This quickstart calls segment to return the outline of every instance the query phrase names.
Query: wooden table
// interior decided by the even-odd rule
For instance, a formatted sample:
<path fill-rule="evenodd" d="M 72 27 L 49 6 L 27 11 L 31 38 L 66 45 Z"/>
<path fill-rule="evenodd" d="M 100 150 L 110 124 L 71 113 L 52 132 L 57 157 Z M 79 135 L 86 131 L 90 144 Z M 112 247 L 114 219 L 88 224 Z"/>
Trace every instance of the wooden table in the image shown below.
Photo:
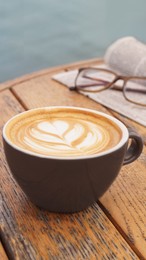
<path fill-rule="evenodd" d="M 13 178 L 6 163 L 2 145 L 1 146 L 1 162 L 0 166 L 1 180 L 1 193 L 2 197 L 1 210 L 1 236 L 0 255 L 1 259 L 18 259 L 22 260 L 37 259 L 64 259 L 62 260 L 80 259 L 146 259 L 146 146 L 138 160 L 129 165 L 123 167 L 118 177 L 108 191 L 92 206 L 86 210 L 79 213 L 71 214 L 56 214 L 41 210 L 32 204 L 19 187 Z M 146 145 L 146 129 L 143 127 L 108 109 L 80 94 L 70 91 L 64 86 L 52 80 L 51 76 L 56 73 L 84 66 L 88 66 L 98 64 L 99 60 L 95 59 L 65 66 L 48 69 L 7 82 L 0 85 L 0 127 L 1 131 L 5 122 L 14 115 L 28 109 L 45 106 L 56 105 L 80 106 L 102 111 L 111 114 L 132 126 L 142 135 Z"/>

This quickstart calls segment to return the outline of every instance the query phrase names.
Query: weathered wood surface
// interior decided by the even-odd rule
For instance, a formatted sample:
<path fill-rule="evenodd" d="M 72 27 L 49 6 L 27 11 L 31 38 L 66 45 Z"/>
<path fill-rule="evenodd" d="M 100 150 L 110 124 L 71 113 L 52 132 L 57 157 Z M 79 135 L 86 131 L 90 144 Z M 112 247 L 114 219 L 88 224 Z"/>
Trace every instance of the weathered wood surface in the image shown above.
<path fill-rule="evenodd" d="M 55 73 L 68 70 L 75 68 L 77 68 L 81 66 L 89 66 L 87 65 L 91 64 L 93 65 L 103 61 L 103 59 L 98 59 L 98 61 L 96 57 L 96 59 L 92 59 L 87 61 L 86 60 L 84 61 L 78 62 L 71 64 L 64 65 L 51 68 L 44 69 L 40 71 L 34 72 L 30 74 L 25 75 L 12 80 L 7 81 L 3 83 L 0 83 L 0 91 L 5 90 L 3 89 L 11 88 L 11 87 L 24 82 L 30 80 L 30 79 L 39 77 L 47 74 L 51 72 Z"/>
<path fill-rule="evenodd" d="M 146 151 L 146 147 L 138 160 L 130 165 L 124 166 L 121 171 L 118 177 L 111 187 L 97 203 L 85 211 L 73 215 L 54 214 L 41 210 L 32 205 L 15 182 L 9 171 L 8 167 L 3 154 L 3 150 L 1 146 L 1 161 L 0 168 L 2 179 L 1 183 L 2 197 L 2 216 L 1 235 L 3 243 L 7 249 L 7 253 L 11 259 L 139 259 L 146 259 Z M 3 89 L 0 94 L 0 129 L 10 117 L 26 109 L 45 106 L 56 105 L 66 105 L 86 107 L 99 110 L 108 113 L 114 113 L 102 106 L 84 96 L 77 93 L 71 92 L 65 87 L 56 82 L 51 79 L 51 75 L 56 73 L 56 69 L 39 74 L 24 80 L 16 80 L 16 83 L 3 84 Z M 129 124 L 134 126 L 145 138 L 146 132 L 145 128 L 115 113 L 114 115 Z M 89 64 L 85 62 L 80 66 Z M 75 67 L 81 65 L 77 64 Z"/>
<path fill-rule="evenodd" d="M 8 260 L 7 254 L 6 253 L 3 247 L 1 241 L 0 243 L 0 259 L 3 260 Z"/>

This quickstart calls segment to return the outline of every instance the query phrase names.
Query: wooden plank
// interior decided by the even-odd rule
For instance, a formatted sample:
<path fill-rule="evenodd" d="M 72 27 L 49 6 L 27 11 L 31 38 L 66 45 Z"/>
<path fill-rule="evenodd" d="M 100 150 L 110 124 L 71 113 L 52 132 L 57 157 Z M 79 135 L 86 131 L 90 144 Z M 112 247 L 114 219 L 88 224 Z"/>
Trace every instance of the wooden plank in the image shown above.
<path fill-rule="evenodd" d="M 121 204 L 120 208 L 125 207 L 125 203 L 129 204 L 128 198 L 131 204 L 131 220 L 128 214 L 128 225 L 125 219 L 125 215 L 119 211 L 121 218 L 117 218 L 117 205 L 113 203 L 113 196 L 106 195 L 108 200 L 107 204 L 105 198 L 101 200 L 104 206 L 108 209 L 108 203 L 114 207 L 110 211 L 113 219 L 115 219 L 120 228 L 124 230 L 126 236 L 131 244 L 140 252 L 146 255 L 144 248 L 144 244 L 146 248 L 146 243 L 145 238 L 141 230 L 145 230 L 145 218 L 146 210 L 145 210 L 142 198 L 146 200 L 146 192 L 144 184 L 145 182 L 145 159 L 146 161 L 145 150 L 137 162 L 135 162 L 129 166 L 124 166 L 120 176 L 124 176 L 123 178 L 124 182 L 122 185 L 126 186 L 127 193 L 126 191 L 121 200 L 121 185 L 113 185 L 111 189 L 117 194 L 117 199 Z M 82 95 L 74 92 L 70 92 L 65 86 L 61 86 L 58 82 L 53 81 L 50 77 L 53 74 L 49 74 L 30 81 L 26 83 L 21 84 L 21 86 L 16 86 L 12 89 L 14 93 L 28 109 L 32 108 L 45 106 L 58 105 L 66 105 L 86 107 L 94 109 L 103 111 L 107 113 L 111 112 L 102 106 Z M 145 139 L 146 135 L 146 129 L 142 126 L 112 112 L 116 116 L 127 124 L 133 126 Z M 132 220 L 132 211 L 135 216 L 139 221 L 139 225 L 137 222 Z M 134 200 L 130 200 L 130 196 L 127 192 L 130 191 L 131 196 L 136 198 Z M 131 228 L 133 230 L 132 237 L 132 241 L 130 232 Z M 135 213 L 135 204 L 137 204 L 137 213 Z M 119 182 L 123 179 L 119 177 Z M 142 221 L 139 220 L 142 216 Z M 140 212 L 141 209 L 143 213 Z M 120 220 L 123 218 L 123 221 Z"/>
<path fill-rule="evenodd" d="M 55 81 L 51 79 L 51 75 L 55 74 L 53 72 L 43 76 L 39 77 L 15 86 L 11 88 L 13 93 L 17 98 L 22 105 L 27 109 L 45 106 L 54 106 L 58 105 L 63 106 L 63 105 L 72 106 L 89 107 L 93 109 L 98 109 L 108 113 L 107 109 L 106 109 L 100 105 L 96 105 L 98 104 L 96 102 L 89 99 L 88 99 L 87 103 L 84 96 L 75 92 L 71 91 L 69 91 L 66 87 Z"/>
<path fill-rule="evenodd" d="M 32 74 L 27 74 L 23 76 L 1 83 L 0 84 L 0 91 L 2 91 L 3 90 L 19 84 L 27 81 L 31 79 L 39 77 L 47 74 L 53 72 L 57 73 L 59 71 L 63 71 L 75 68 L 82 66 L 84 67 L 85 66 L 89 65 L 91 62 L 92 66 L 94 64 L 100 63 L 98 62 L 103 62 L 103 59 L 97 59 L 98 58 L 94 59 L 81 61 L 79 63 L 79 61 L 74 63 L 60 66 L 53 67 L 45 69 L 36 72 L 30 73 Z"/>
<path fill-rule="evenodd" d="M 0 259 L 3 260 L 8 260 L 7 254 L 6 253 L 3 247 L 1 241 L 0 243 Z"/>
<path fill-rule="evenodd" d="M 74 214 L 54 214 L 40 209 L 31 204 L 14 180 L 10 173 L 3 153 L 3 149 L 1 149 L 1 162 L 0 166 L 1 176 L 2 199 L 3 199 L 2 223 L 1 227 L 3 240 L 12 259 L 59 259 L 105 259 L 139 259 L 114 226 L 109 220 L 98 205 L 96 204 L 84 211 Z M 24 110 L 11 93 L 7 90 L 0 93 L 0 107 L 3 108 L 2 113 L 2 117 L 0 117 L 0 130 L 8 118 Z"/>
<path fill-rule="evenodd" d="M 109 190 L 101 197 L 100 201 L 108 213 L 114 220 L 126 235 L 131 244 L 138 249 L 141 253 L 146 259 L 146 145 L 142 154 L 139 159 L 131 164 L 124 166 L 123 167 L 118 177 L 113 184 Z"/>

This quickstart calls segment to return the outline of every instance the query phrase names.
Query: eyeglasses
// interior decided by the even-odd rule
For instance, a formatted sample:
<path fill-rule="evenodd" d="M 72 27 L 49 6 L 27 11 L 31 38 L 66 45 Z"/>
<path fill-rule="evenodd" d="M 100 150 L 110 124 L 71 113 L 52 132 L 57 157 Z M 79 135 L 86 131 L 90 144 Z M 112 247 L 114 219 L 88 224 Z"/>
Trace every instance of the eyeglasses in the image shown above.
<path fill-rule="evenodd" d="M 70 86 L 70 90 L 78 90 L 78 91 L 94 93 L 102 91 L 108 89 L 120 91 L 122 91 L 123 94 L 126 100 L 135 104 L 139 105 L 146 106 L 146 77 L 127 76 L 123 76 L 119 75 L 112 71 L 106 69 L 100 68 L 80 68 L 77 75 L 75 79 L 75 85 L 71 87 Z"/>

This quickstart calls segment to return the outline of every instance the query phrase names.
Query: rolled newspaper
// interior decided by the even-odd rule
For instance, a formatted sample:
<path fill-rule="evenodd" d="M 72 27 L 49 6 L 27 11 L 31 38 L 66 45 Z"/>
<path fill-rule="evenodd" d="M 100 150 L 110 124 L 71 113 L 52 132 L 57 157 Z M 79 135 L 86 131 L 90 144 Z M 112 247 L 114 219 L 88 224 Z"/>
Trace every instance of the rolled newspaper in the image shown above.
<path fill-rule="evenodd" d="M 146 76 L 146 45 L 135 38 L 130 36 L 128 37 L 120 38 L 108 47 L 106 51 L 104 56 L 105 64 L 112 69 L 117 72 L 118 72 L 123 75 L 132 76 Z"/>

